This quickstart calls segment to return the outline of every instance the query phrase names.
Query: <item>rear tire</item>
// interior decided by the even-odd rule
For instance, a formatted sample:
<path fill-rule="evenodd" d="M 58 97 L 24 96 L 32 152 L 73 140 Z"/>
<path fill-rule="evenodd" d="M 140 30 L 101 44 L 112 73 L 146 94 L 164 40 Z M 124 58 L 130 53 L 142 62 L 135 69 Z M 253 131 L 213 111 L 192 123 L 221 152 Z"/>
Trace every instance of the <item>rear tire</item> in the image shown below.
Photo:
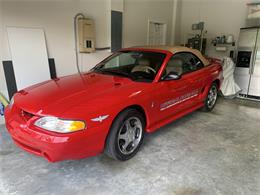
<path fill-rule="evenodd" d="M 106 141 L 105 152 L 108 156 L 117 160 L 124 161 L 129 159 L 133 157 L 138 151 L 143 141 L 144 136 L 145 122 L 144 116 L 141 113 L 134 109 L 126 109 L 117 116 L 112 125 L 108 136 Z"/>
<path fill-rule="evenodd" d="M 212 111 L 216 104 L 218 96 L 218 87 L 216 83 L 214 82 L 211 86 L 208 92 L 206 99 L 204 103 L 204 107 L 202 109 L 203 111 L 208 112 Z"/>

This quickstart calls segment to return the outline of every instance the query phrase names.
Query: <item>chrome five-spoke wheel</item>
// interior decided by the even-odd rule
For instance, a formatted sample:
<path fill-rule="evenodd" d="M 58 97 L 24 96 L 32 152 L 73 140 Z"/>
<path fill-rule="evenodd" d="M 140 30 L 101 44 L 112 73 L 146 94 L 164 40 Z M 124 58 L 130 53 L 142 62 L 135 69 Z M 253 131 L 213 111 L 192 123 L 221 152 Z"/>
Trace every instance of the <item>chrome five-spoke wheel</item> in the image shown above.
<path fill-rule="evenodd" d="M 218 91 L 216 85 L 212 85 L 211 89 L 210 90 L 208 95 L 207 102 L 209 108 L 213 108 L 216 102 L 217 98 Z"/>
<path fill-rule="evenodd" d="M 130 117 L 125 121 L 119 131 L 118 140 L 118 147 L 120 151 L 121 152 L 127 155 L 131 153 L 136 149 L 140 142 L 142 137 L 142 132 L 143 132 L 142 128 L 142 124 L 139 118 L 135 117 Z"/>
<path fill-rule="evenodd" d="M 105 150 L 106 154 L 115 159 L 118 160 L 124 161 L 129 159 L 133 157 L 138 151 L 142 143 L 144 136 L 146 122 L 145 119 L 145 115 L 141 112 L 135 109 L 131 108 L 130 108 L 121 112 L 115 119 L 111 127 L 110 132 L 106 141 L 106 145 Z"/>
<path fill-rule="evenodd" d="M 211 111 L 214 107 L 217 101 L 218 95 L 218 87 L 216 83 L 214 82 L 209 89 L 206 99 L 204 103 L 204 107 L 201 109 L 204 111 Z"/>

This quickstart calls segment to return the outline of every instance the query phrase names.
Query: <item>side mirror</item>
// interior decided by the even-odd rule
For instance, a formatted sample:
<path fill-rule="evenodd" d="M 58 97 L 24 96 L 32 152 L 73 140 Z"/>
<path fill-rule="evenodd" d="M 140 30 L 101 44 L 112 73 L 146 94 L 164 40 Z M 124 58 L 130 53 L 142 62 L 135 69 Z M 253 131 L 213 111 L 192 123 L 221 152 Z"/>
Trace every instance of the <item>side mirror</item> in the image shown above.
<path fill-rule="evenodd" d="M 162 78 L 162 80 L 167 81 L 173 80 L 177 80 L 181 78 L 181 75 L 177 75 L 179 74 L 175 72 L 169 72 L 167 75 Z"/>

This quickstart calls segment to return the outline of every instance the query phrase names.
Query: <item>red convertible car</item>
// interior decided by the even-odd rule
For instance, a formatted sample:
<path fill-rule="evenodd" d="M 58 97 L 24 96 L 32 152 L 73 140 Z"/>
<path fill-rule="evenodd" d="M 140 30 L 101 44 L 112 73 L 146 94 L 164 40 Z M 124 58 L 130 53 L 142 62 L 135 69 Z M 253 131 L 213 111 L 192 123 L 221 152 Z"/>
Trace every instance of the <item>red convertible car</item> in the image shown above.
<path fill-rule="evenodd" d="M 17 92 L 5 112 L 6 126 L 14 142 L 23 149 L 31 153 L 44 157 L 51 162 L 72 159 L 78 159 L 95 155 L 104 152 L 111 157 L 118 160 L 128 160 L 136 154 L 142 144 L 145 133 L 150 133 L 170 122 L 200 108 L 206 111 L 211 111 L 216 103 L 218 90 L 223 79 L 221 65 L 215 61 L 209 62 L 199 51 L 183 47 L 150 47 L 135 47 L 120 50 L 104 60 L 88 72 L 59 78 L 38 84 Z"/>

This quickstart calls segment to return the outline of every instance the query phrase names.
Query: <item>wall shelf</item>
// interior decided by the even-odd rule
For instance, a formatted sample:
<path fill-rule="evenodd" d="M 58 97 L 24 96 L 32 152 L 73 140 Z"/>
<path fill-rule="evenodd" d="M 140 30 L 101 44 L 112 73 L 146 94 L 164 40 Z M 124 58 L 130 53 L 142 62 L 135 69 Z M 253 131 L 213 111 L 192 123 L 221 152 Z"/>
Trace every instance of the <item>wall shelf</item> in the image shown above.
<path fill-rule="evenodd" d="M 214 43 L 213 46 L 220 47 L 234 47 L 235 46 L 235 42 L 231 42 L 233 43 Z"/>

